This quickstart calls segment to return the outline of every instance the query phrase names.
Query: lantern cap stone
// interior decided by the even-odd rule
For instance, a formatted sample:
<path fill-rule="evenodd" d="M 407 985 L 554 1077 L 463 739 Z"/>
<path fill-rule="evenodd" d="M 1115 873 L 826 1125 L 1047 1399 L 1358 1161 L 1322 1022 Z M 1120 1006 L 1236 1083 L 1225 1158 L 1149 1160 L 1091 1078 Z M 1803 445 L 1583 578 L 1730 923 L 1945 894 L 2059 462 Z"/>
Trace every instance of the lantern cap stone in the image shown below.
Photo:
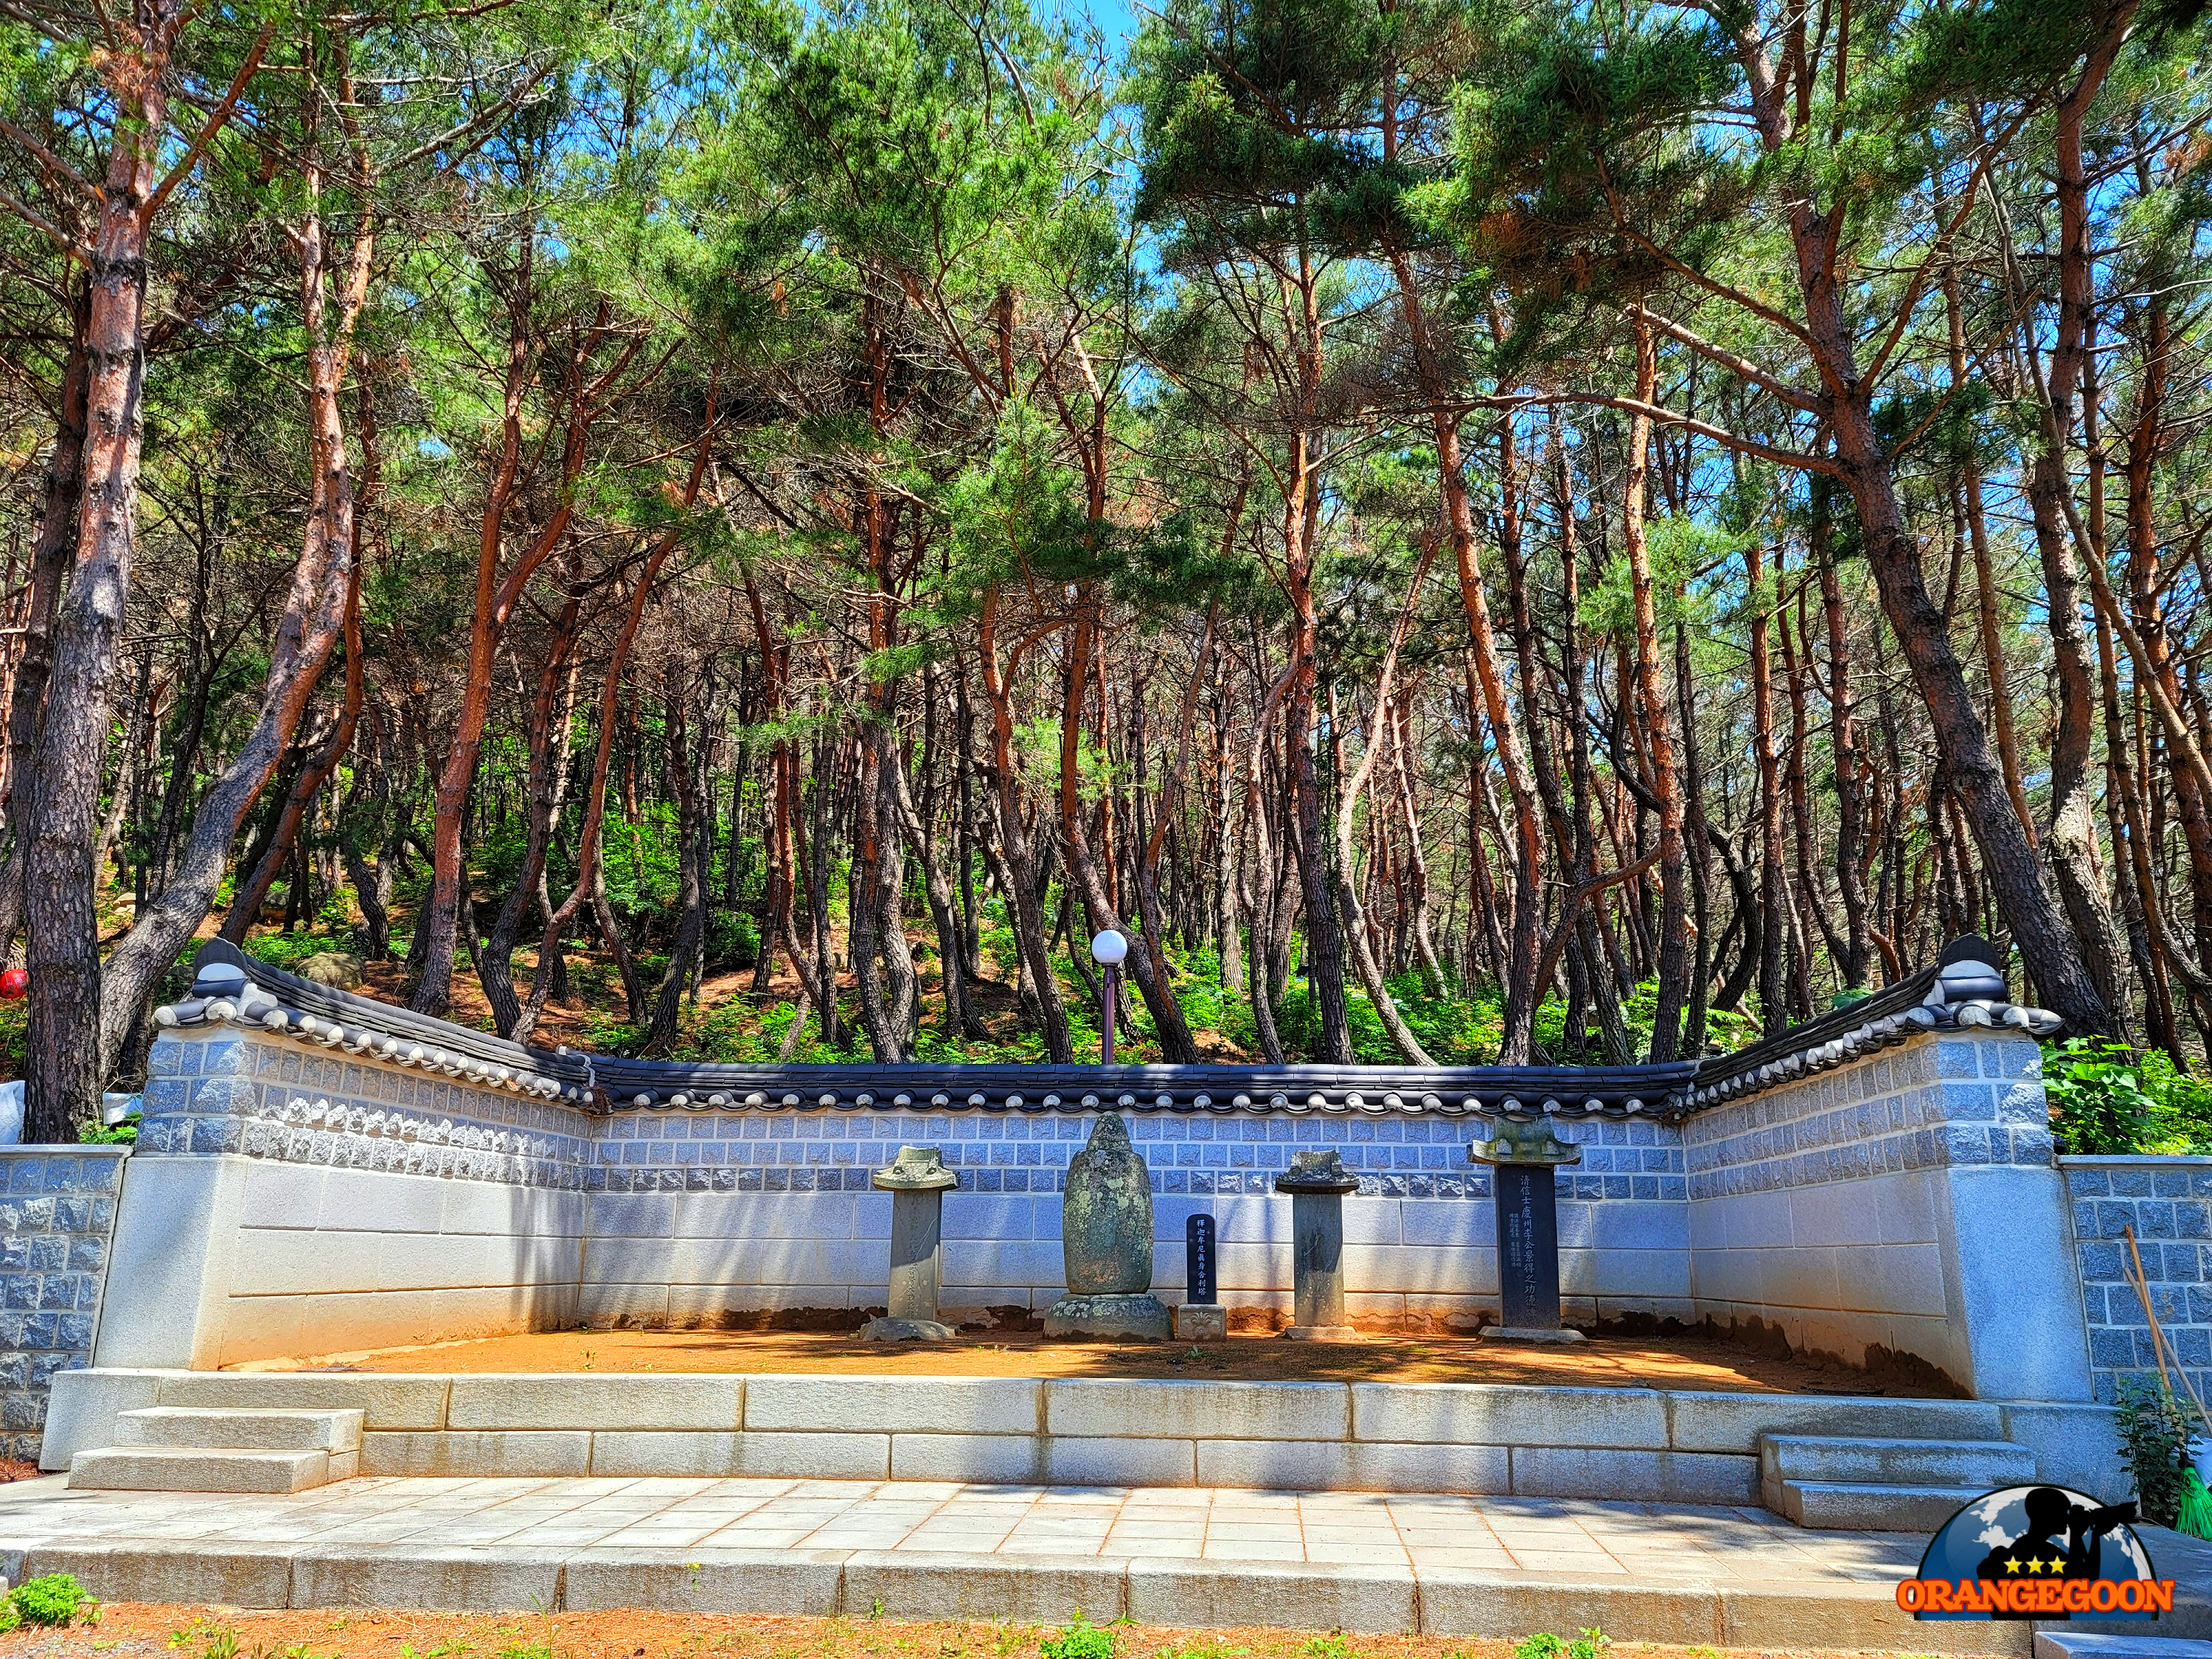
<path fill-rule="evenodd" d="M 1333 1148 L 1296 1152 L 1291 1167 L 1274 1179 L 1273 1187 L 1277 1192 L 1295 1194 L 1343 1194 L 1357 1190 L 1358 1178 L 1343 1166 L 1339 1152 Z"/>
<path fill-rule="evenodd" d="M 1556 1165 L 1578 1163 L 1583 1156 L 1579 1146 L 1559 1139 L 1543 1120 L 1521 1121 L 1501 1117 L 1492 1138 L 1472 1142 L 1468 1149 L 1470 1162 L 1492 1164 Z"/>
<path fill-rule="evenodd" d="M 891 1165 L 872 1172 L 871 1180 L 875 1188 L 895 1191 L 943 1190 L 957 1187 L 957 1174 L 944 1166 L 941 1149 L 936 1146 L 902 1146 Z"/>

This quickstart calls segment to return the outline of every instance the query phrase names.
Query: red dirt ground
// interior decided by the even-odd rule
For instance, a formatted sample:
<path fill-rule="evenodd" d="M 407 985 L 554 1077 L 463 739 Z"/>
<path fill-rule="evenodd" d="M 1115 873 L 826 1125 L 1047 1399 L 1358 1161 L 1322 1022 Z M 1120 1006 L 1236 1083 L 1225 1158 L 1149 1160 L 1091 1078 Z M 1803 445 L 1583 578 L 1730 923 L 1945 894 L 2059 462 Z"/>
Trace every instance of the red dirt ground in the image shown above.
<path fill-rule="evenodd" d="M 1098 1376 L 1230 1380 L 1480 1382 L 1588 1387 L 1650 1387 L 1680 1390 L 1923 1395 L 1909 1382 L 1797 1358 L 1775 1358 L 1718 1340 L 1689 1334 L 1644 1337 L 1603 1335 L 1566 1347 L 1510 1347 L 1461 1337 L 1381 1338 L 1346 1343 L 1304 1344 L 1256 1334 L 1206 1345 L 1046 1342 L 1035 1332 L 1006 1331 L 966 1334 L 952 1343 L 896 1346 L 864 1342 L 849 1332 L 773 1330 L 591 1330 L 515 1334 L 369 1352 L 249 1363 L 247 1370 L 333 1369 L 414 1372 L 733 1372 L 1021 1376 Z"/>
<path fill-rule="evenodd" d="M 98 1622 L 61 1631 L 23 1631 L 0 1638 L 0 1654 L 12 1659 L 88 1659 L 98 1654 L 129 1659 L 1039 1659 L 1041 1640 L 1055 1632 L 1026 1626 L 860 1620 L 778 1619 L 640 1612 L 532 1615 L 494 1615 L 350 1609 L 249 1611 L 118 1603 L 100 1609 Z M 1343 1636 L 1254 1627 L 1206 1631 L 1124 1626 L 1112 1629 L 1115 1659 L 1510 1659 L 1513 1644 L 1504 1641 L 1387 1636 Z M 1608 1647 L 1609 1659 L 1721 1659 L 1716 1649 L 1620 1643 Z M 1825 1659 L 1836 1650 L 1729 1650 L 1732 1659 Z"/>

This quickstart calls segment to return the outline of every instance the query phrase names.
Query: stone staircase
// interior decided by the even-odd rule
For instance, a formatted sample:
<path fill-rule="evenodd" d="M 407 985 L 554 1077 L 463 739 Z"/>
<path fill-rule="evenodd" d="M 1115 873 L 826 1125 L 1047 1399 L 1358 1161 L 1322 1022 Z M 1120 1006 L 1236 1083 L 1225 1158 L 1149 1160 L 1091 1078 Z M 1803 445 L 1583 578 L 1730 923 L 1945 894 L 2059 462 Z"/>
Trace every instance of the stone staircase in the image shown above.
<path fill-rule="evenodd" d="M 1805 1528 L 1931 1533 L 1964 1504 L 1991 1489 L 2035 1483 L 2035 1459 L 2027 1449 L 2012 1442 L 1761 1434 L 1757 1440 L 1765 1506 Z"/>
<path fill-rule="evenodd" d="M 70 1462 L 68 1484 L 72 1487 L 124 1490 L 287 1494 L 352 1477 L 357 1472 L 363 1419 L 362 1409 L 266 1409 L 155 1407 L 121 1413 L 116 1419 L 116 1445 L 80 1451 Z"/>

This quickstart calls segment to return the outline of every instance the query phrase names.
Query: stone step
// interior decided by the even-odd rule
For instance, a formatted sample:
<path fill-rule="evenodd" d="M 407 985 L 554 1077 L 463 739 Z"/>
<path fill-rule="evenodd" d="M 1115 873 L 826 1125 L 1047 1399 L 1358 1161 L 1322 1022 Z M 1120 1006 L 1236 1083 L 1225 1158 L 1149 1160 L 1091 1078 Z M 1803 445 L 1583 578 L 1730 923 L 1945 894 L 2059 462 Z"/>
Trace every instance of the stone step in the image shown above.
<path fill-rule="evenodd" d="M 118 1446 L 82 1451 L 72 1460 L 68 1483 L 70 1487 L 131 1491 L 175 1491 L 211 1492 L 289 1493 L 352 1477 L 357 1468 L 358 1452 L 330 1453 L 320 1449 L 258 1450 L 136 1446 Z"/>
<path fill-rule="evenodd" d="M 252 1450 L 354 1452 L 360 1449 L 363 1413 L 361 1409 L 260 1409 L 183 1407 L 154 1407 L 121 1413 L 116 1419 L 116 1441 L 120 1446 Z"/>
<path fill-rule="evenodd" d="M 1790 1480 L 1768 1491 L 1767 1506 L 1803 1528 L 1821 1529 L 1931 1534 L 1963 1505 L 1983 1495 L 1987 1488 Z"/>
<path fill-rule="evenodd" d="M 1762 1436 L 1759 1439 L 1762 1484 L 1789 1480 L 1922 1486 L 1972 1486 L 1979 1491 L 2033 1482 L 2036 1474 L 2033 1456 L 2023 1447 L 2007 1441 L 1940 1441 L 1869 1437 Z"/>

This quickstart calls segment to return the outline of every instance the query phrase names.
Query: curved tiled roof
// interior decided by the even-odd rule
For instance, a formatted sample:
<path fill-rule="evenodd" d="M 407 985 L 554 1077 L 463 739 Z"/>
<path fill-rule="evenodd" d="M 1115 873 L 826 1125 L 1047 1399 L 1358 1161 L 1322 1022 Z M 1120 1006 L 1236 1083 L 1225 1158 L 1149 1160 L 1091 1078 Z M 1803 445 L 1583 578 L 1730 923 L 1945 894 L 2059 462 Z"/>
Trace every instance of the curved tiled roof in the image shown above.
<path fill-rule="evenodd" d="M 1941 1027 L 2011 1026 L 2040 1036 L 2057 1028 L 2056 1016 L 2007 1002 L 2001 957 L 1984 940 L 1961 939 L 1936 963 L 1880 993 L 1739 1054 L 1696 1064 L 1506 1067 L 962 1065 L 744 1066 L 639 1060 L 534 1049 L 292 975 L 216 940 L 201 948 L 192 995 L 155 1015 L 164 1028 L 226 1023 L 252 1026 L 290 1039 L 596 1110 L 863 1111 L 881 1109 L 994 1113 L 1108 1109 L 1134 1113 L 1565 1117 L 1656 1115 L 1674 1119 Z"/>
<path fill-rule="evenodd" d="M 1905 1040 L 1915 1034 L 1942 1029 L 2011 1028 L 2040 1037 L 2053 1035 L 2063 1023 L 2056 1013 L 2008 1001 L 2003 954 L 1986 940 L 1970 936 L 1953 942 L 1935 963 L 1874 994 L 1731 1055 L 1707 1060 L 1669 1115 L 1676 1117 L 1822 1071 Z"/>

